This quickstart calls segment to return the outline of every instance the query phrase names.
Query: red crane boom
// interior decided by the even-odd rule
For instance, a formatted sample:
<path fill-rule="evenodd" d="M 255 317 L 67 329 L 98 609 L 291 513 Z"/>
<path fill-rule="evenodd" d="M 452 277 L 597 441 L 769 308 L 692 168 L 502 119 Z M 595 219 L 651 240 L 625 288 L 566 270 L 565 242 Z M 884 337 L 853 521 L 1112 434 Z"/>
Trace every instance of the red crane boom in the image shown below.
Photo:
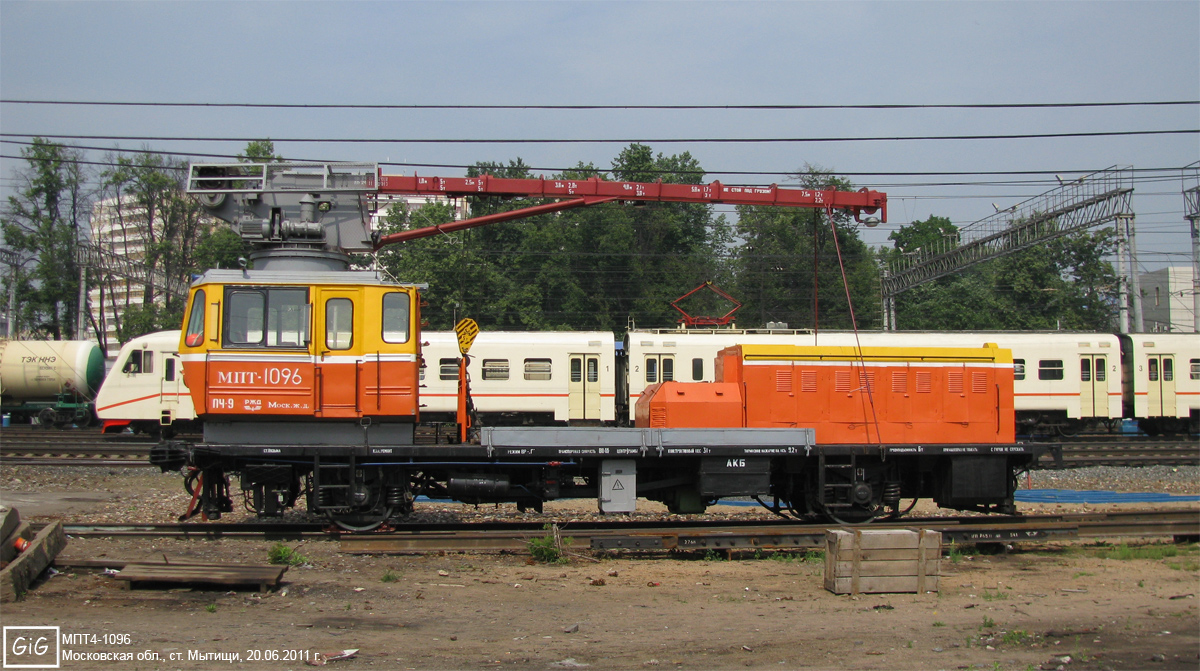
<path fill-rule="evenodd" d="M 864 188 L 856 192 L 787 188 L 774 185 L 763 187 L 723 185 L 718 180 L 705 185 L 608 181 L 595 177 L 582 180 L 560 179 L 514 179 L 489 176 L 454 178 L 389 175 L 379 174 L 377 194 L 430 195 L 452 197 L 477 196 L 525 197 L 559 199 L 555 202 L 522 209 L 399 232 L 380 237 L 374 244 L 376 249 L 386 245 L 474 227 L 606 202 L 619 201 L 665 202 L 803 207 L 850 211 L 858 221 L 861 215 L 879 212 L 881 221 L 886 221 L 886 194 Z"/>

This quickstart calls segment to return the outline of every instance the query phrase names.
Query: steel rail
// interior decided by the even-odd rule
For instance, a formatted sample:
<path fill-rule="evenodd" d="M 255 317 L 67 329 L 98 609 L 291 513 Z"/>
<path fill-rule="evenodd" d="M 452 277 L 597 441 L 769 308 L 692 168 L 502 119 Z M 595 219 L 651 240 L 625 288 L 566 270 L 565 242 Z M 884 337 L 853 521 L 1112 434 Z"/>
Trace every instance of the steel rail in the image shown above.
<path fill-rule="evenodd" d="M 920 528 L 941 531 L 945 541 L 970 543 L 1113 537 L 1200 537 L 1200 516 L 1195 511 L 1139 512 L 1032 516 L 997 519 L 978 517 L 913 520 L 876 523 L 859 527 L 873 529 Z M 669 527 L 631 531 L 564 528 L 560 530 L 565 547 L 574 550 L 600 549 L 643 550 L 775 550 L 819 548 L 824 546 L 826 530 L 840 526 L 825 524 L 798 524 L 787 526 L 773 525 L 760 527 L 716 525 L 702 529 L 685 530 Z M 341 536 L 341 550 L 351 554 L 400 554 L 416 552 L 471 550 L 476 551 L 519 551 L 525 549 L 530 539 L 544 536 L 546 531 L 519 532 L 487 531 L 464 536 L 447 532 L 397 532 L 390 534 Z"/>
<path fill-rule="evenodd" d="M 401 554 L 446 551 L 525 552 L 530 540 L 547 535 L 541 523 L 435 524 L 364 534 L 348 534 L 317 523 L 218 523 L 140 524 L 65 524 L 66 534 L 79 537 L 128 537 L 200 539 L 239 538 L 262 540 L 340 540 L 341 551 L 351 554 Z M 994 543 L 1045 540 L 1073 540 L 1086 538 L 1171 537 L 1178 539 L 1200 539 L 1200 515 L 1196 509 L 1166 511 L 1139 511 L 1022 516 L 1001 518 L 985 517 L 922 518 L 858 526 L 865 529 L 930 529 L 942 532 L 944 541 L 956 543 Z M 561 523 L 560 532 L 565 549 L 576 551 L 599 550 L 776 550 L 823 548 L 826 531 L 839 525 L 754 521 L 738 522 L 689 521 L 684 523 L 640 522 Z"/>

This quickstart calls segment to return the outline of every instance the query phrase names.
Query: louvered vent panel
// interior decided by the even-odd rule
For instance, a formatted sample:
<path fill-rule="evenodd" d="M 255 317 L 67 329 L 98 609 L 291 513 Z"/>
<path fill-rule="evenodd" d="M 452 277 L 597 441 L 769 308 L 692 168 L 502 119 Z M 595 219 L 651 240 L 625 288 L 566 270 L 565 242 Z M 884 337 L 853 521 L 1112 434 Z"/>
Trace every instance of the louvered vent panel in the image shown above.
<path fill-rule="evenodd" d="M 651 408 L 650 423 L 651 428 L 666 428 L 667 422 L 667 413 L 665 408 L 658 407 L 660 408 Z"/>
<path fill-rule="evenodd" d="M 892 385 L 892 391 L 898 393 L 903 393 L 907 391 L 907 372 L 893 372 L 891 381 Z"/>
<path fill-rule="evenodd" d="M 859 390 L 864 391 L 868 391 L 872 393 L 875 391 L 875 371 L 859 371 Z"/>
<path fill-rule="evenodd" d="M 956 371 L 949 371 L 947 379 L 948 383 L 948 391 L 951 393 L 962 393 L 964 386 L 963 373 L 960 369 Z"/>
<path fill-rule="evenodd" d="M 817 371 L 808 370 L 806 371 L 801 371 L 801 392 L 817 392 Z"/>
<path fill-rule="evenodd" d="M 835 392 L 849 392 L 851 387 L 850 380 L 850 375 L 849 371 L 835 371 Z"/>
<path fill-rule="evenodd" d="M 972 392 L 979 394 L 986 393 L 988 389 L 988 377 L 986 373 L 982 372 L 972 372 Z"/>
<path fill-rule="evenodd" d="M 775 372 L 776 390 L 777 392 L 792 393 L 793 376 L 791 368 L 785 370 L 778 370 Z"/>
<path fill-rule="evenodd" d="M 915 375 L 916 392 L 921 393 L 931 393 L 932 389 L 931 376 L 930 372 L 917 371 Z"/>

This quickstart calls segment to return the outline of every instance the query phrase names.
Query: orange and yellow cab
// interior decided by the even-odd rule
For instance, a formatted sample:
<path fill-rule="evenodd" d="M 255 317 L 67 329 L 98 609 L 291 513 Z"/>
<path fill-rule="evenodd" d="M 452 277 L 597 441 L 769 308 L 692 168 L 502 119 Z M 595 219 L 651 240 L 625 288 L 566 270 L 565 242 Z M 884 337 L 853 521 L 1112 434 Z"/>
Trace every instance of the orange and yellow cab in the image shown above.
<path fill-rule="evenodd" d="M 192 284 L 180 348 L 185 380 L 199 415 L 235 417 L 264 416 L 301 416 L 318 418 L 413 417 L 418 415 L 418 376 L 420 360 L 418 287 L 390 282 L 372 271 L 331 272 L 323 271 L 303 272 L 210 270 Z"/>

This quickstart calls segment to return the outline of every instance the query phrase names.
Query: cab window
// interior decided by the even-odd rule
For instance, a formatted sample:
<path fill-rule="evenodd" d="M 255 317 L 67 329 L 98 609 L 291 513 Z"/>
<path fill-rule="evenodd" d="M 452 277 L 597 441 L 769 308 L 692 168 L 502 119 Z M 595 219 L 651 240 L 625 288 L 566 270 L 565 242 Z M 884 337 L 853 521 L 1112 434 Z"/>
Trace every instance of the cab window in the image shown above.
<path fill-rule="evenodd" d="M 202 289 L 196 291 L 193 300 L 192 309 L 188 319 L 188 324 L 185 339 L 185 344 L 189 347 L 197 347 L 203 343 L 205 323 L 204 325 L 205 313 L 205 291 Z"/>
<path fill-rule="evenodd" d="M 401 292 L 389 292 L 383 296 L 382 311 L 382 339 L 388 343 L 403 343 L 409 340 L 409 294 Z"/>
<path fill-rule="evenodd" d="M 154 358 L 154 352 L 149 350 L 132 350 L 122 369 L 122 373 L 133 374 L 143 374 L 152 373 L 154 368 L 153 362 Z"/>
<path fill-rule="evenodd" d="M 345 350 L 351 347 L 353 339 L 353 302 L 347 298 L 332 298 L 326 301 L 325 309 L 326 345 L 330 350 Z"/>
<path fill-rule="evenodd" d="M 227 287 L 225 299 L 224 339 L 227 346 L 285 348 L 298 349 L 307 347 L 309 342 L 308 290 L 301 288 Z"/>

